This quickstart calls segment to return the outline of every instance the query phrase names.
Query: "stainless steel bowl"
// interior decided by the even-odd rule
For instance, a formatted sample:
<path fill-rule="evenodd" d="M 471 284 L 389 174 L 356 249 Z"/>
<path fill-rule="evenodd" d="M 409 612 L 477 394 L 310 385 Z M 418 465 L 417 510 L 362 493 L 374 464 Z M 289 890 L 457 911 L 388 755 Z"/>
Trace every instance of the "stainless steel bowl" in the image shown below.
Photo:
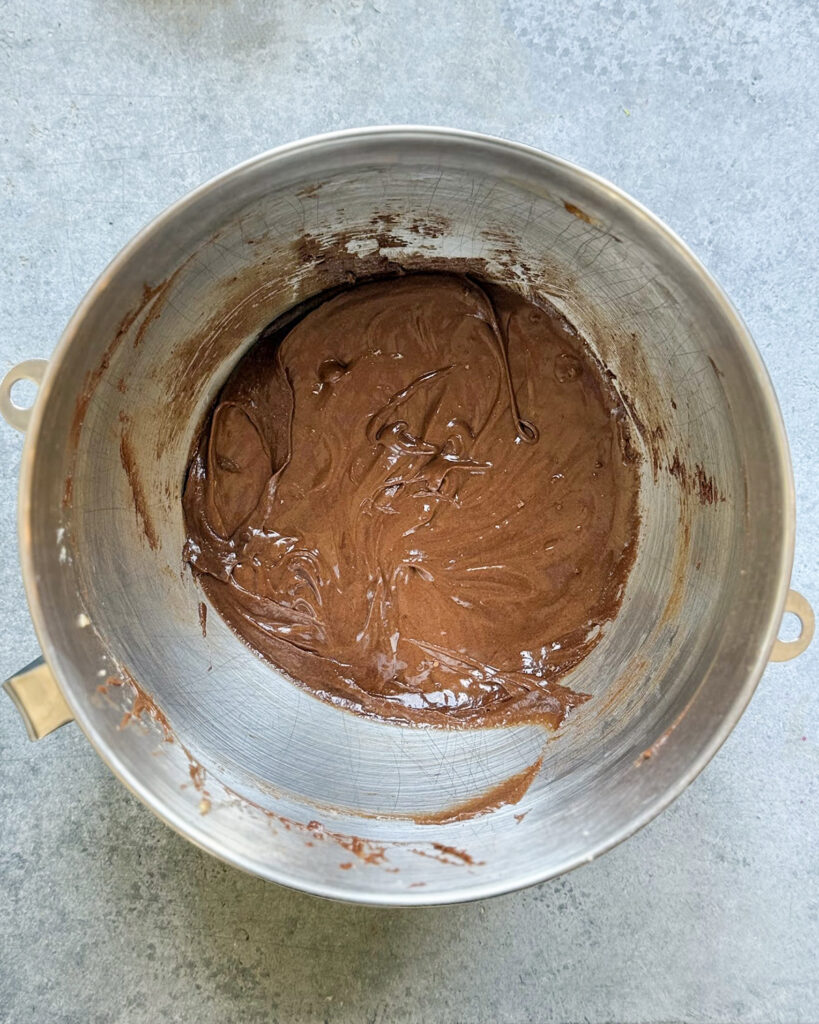
<path fill-rule="evenodd" d="M 152 810 L 189 839 L 227 861 L 269 879 L 322 895 L 379 904 L 429 904 L 478 898 L 539 882 L 592 859 L 638 829 L 672 801 L 707 763 L 740 717 L 770 656 L 790 657 L 808 644 L 811 610 L 790 598 L 805 624 L 800 642 L 776 642 L 793 564 L 794 499 L 786 438 L 773 390 L 755 346 L 727 298 L 678 238 L 636 202 L 594 175 L 533 149 L 489 137 L 433 128 L 382 128 L 344 132 L 301 141 L 258 157 L 199 188 L 156 219 L 121 252 L 82 301 L 47 367 L 29 362 L 11 372 L 0 389 L 0 410 L 27 431 L 20 484 L 20 541 L 25 584 L 43 653 L 67 704 L 51 689 L 46 668 L 9 685 L 22 707 L 51 699 L 48 726 L 73 715 L 105 762 Z M 595 696 L 549 738 L 535 727 L 464 731 L 409 728 L 362 719 L 319 702 L 261 662 L 211 613 L 203 636 L 197 586 L 182 566 L 183 527 L 180 494 L 194 431 L 232 367 L 270 319 L 349 274 L 393 263 L 411 267 L 453 260 L 479 261 L 486 273 L 548 297 L 579 326 L 630 404 L 645 444 L 640 547 L 620 613 L 568 683 Z M 542 757 L 542 768 L 523 799 L 484 816 L 445 825 L 414 821 L 480 794 Z M 42 382 L 31 414 L 11 406 L 10 385 L 24 375 Z"/>

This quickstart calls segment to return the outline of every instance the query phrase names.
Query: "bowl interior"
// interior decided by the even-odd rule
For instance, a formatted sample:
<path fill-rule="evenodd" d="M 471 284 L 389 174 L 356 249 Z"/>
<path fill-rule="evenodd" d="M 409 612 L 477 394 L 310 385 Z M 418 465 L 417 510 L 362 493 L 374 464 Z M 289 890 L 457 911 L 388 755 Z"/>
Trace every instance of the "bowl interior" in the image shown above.
<path fill-rule="evenodd" d="M 202 188 L 141 234 L 104 274 L 69 326 L 42 389 L 28 450 L 21 533 L 33 608 L 46 652 L 82 725 L 107 761 L 151 806 L 192 839 L 249 870 L 323 894 L 385 902 L 430 902 L 488 894 L 555 874 L 606 848 L 659 810 L 704 764 L 742 711 L 768 653 L 787 578 L 790 539 L 788 455 L 770 385 L 742 325 L 691 256 L 645 212 L 605 184 L 553 158 L 494 140 L 446 132 L 391 130 L 328 137 L 273 152 Z M 554 735 L 530 726 L 481 730 L 416 729 L 366 720 L 318 701 L 255 657 L 212 611 L 201 628 L 202 592 L 182 565 L 181 489 L 194 435 L 225 378 L 265 325 L 295 304 L 354 275 L 458 265 L 547 298 L 564 311 L 610 370 L 633 415 L 643 443 L 641 540 L 620 612 L 590 656 L 564 681 L 594 696 Z M 542 758 L 542 767 L 522 801 L 469 821 L 432 825 L 413 821 L 479 795 Z M 131 678 L 162 712 L 122 719 L 134 701 Z"/>

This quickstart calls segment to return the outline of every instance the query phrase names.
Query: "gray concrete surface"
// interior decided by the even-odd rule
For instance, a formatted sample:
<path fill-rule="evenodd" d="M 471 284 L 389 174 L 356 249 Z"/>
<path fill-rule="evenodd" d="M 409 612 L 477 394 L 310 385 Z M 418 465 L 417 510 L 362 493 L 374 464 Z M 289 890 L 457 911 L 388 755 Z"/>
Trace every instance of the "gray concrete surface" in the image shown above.
<path fill-rule="evenodd" d="M 818 605 L 819 513 L 816 482 L 819 211 L 817 17 L 814 0 L 563 0 L 462 0 L 416 4 L 391 0 L 267 3 L 244 0 L 6 0 L 0 6 L 0 372 L 24 357 L 48 355 L 74 306 L 109 259 L 146 220 L 200 181 L 265 148 L 315 132 L 368 123 L 425 122 L 485 130 L 543 147 L 607 176 L 652 208 L 684 237 L 731 294 L 757 339 L 779 394 L 793 449 L 799 516 L 794 582 Z M 819 1020 L 819 799 L 819 644 L 796 663 L 770 667 L 745 717 L 707 771 L 659 820 L 602 860 L 551 884 L 479 905 L 418 911 L 373 910 L 326 903 L 241 875 L 185 844 L 120 787 L 73 726 L 30 745 L 9 702 L 0 699 L 0 1020 L 14 1022 L 447 1022 L 806 1022 Z M 4 677 L 38 653 L 20 582 L 15 539 L 15 495 L 21 441 L 11 429 L 0 429 L 0 671 Z"/>

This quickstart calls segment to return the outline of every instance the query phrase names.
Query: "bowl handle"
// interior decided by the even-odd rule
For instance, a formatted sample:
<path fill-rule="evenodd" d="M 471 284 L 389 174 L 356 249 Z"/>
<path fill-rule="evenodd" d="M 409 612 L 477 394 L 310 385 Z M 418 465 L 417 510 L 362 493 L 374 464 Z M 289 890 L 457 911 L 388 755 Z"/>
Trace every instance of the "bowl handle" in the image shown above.
<path fill-rule="evenodd" d="M 792 641 L 776 640 L 771 651 L 770 660 L 777 662 L 786 661 L 796 657 L 805 651 L 810 644 L 814 634 L 815 620 L 813 611 L 807 600 L 800 594 L 793 590 L 789 590 L 785 603 L 784 612 L 791 612 L 799 618 L 801 625 L 800 635 Z"/>
<path fill-rule="evenodd" d="M 27 428 L 33 407 L 21 407 L 14 402 L 11 395 L 12 387 L 21 380 L 28 380 L 39 386 L 42 380 L 48 365 L 47 360 L 39 359 L 31 359 L 19 363 L 8 372 L 0 384 L 0 412 L 7 423 L 24 433 Z"/>
<path fill-rule="evenodd" d="M 13 701 L 24 722 L 30 740 L 38 740 L 65 724 L 73 720 L 73 715 L 64 698 L 54 677 L 44 660 L 41 656 L 4 682 L 3 686 Z"/>

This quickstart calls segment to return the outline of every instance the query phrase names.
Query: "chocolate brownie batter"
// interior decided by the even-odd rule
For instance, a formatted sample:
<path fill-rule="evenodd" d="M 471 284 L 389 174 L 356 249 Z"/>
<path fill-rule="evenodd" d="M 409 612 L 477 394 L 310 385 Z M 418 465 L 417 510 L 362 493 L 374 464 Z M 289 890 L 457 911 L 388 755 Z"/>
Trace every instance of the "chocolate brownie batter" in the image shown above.
<path fill-rule="evenodd" d="M 636 546 L 638 475 L 620 400 L 607 384 L 571 324 L 549 305 L 535 305 L 507 289 L 444 273 L 412 275 L 358 285 L 323 302 L 289 328 L 268 331 L 238 365 L 220 394 L 194 452 L 183 499 L 187 533 L 186 556 L 216 610 L 251 647 L 322 699 L 374 716 L 433 725 L 482 725 L 526 721 L 557 727 L 569 711 L 587 698 L 556 682 L 588 653 L 617 609 Z"/>

